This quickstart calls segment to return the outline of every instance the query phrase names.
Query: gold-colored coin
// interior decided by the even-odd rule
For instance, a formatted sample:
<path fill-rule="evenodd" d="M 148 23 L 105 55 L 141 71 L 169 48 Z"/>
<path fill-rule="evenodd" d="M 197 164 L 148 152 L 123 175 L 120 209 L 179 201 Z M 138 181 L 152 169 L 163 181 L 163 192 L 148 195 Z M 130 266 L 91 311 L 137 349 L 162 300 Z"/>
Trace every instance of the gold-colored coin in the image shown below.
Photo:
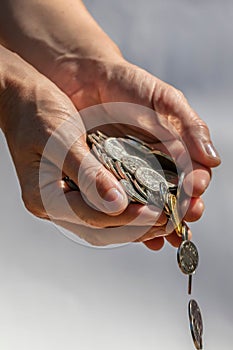
<path fill-rule="evenodd" d="M 176 196 L 170 193 L 168 195 L 168 206 L 170 210 L 170 215 L 172 222 L 174 226 L 174 228 L 178 236 L 182 237 L 182 224 L 180 219 L 177 205 L 177 201 Z"/>

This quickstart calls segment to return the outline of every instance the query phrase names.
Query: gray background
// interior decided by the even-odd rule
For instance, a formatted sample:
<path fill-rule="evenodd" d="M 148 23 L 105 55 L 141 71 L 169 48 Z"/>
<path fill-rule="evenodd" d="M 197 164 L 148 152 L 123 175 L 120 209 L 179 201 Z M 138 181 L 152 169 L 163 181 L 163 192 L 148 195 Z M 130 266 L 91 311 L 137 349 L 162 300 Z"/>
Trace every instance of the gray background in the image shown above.
<path fill-rule="evenodd" d="M 187 309 L 187 279 L 178 271 L 175 249 L 167 245 L 158 253 L 147 250 L 144 246 L 133 244 L 114 249 L 93 249 L 75 243 L 65 237 L 52 225 L 35 218 L 24 210 L 20 197 L 20 190 L 4 139 L 1 134 L 0 147 L 0 204 L 1 208 L 0 263 L 0 349 L 5 350 L 56 350 L 75 349 L 88 350 L 92 349 L 111 350 L 171 349 L 184 350 L 193 348 L 188 326 Z M 204 320 L 205 349 L 218 350 L 232 350 L 233 310 L 233 280 L 232 276 L 233 248 L 231 200 L 232 190 L 232 130 L 233 126 L 231 102 L 233 87 L 233 51 L 232 42 L 233 20 L 233 2 L 225 0 L 165 0 L 142 1 L 136 0 L 85 0 L 86 5 L 97 20 L 120 47 L 127 58 L 177 87 L 184 92 L 193 106 L 210 127 L 213 138 L 223 160 L 222 166 L 214 171 L 213 181 L 205 196 L 206 210 L 203 218 L 192 226 L 195 242 L 199 248 L 201 256 L 200 266 L 194 280 L 193 295 L 199 302 L 203 312 Z"/>

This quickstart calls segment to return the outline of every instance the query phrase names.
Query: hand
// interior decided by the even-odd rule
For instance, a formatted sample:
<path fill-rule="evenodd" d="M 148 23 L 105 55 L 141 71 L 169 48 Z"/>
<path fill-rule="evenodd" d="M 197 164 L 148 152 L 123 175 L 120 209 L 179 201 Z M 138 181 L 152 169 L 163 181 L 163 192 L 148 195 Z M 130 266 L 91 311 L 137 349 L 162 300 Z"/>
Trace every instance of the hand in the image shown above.
<path fill-rule="evenodd" d="M 64 0 L 58 1 L 52 0 L 48 2 L 44 0 L 22 1 L 3 1 L 4 10 L 1 23 L 0 40 L 8 47 L 19 53 L 25 59 L 31 63 L 47 76 L 70 97 L 78 110 L 100 103 L 122 101 L 133 103 L 148 107 L 155 111 L 153 118 L 147 117 L 148 125 L 147 132 L 144 136 L 145 140 L 151 142 L 153 146 L 159 149 L 165 149 L 174 155 L 177 162 L 187 173 L 184 183 L 184 187 L 187 194 L 191 199 L 185 219 L 189 221 L 197 220 L 201 216 L 204 206 L 200 197 L 207 187 L 210 180 L 210 168 L 219 165 L 220 160 L 210 140 L 209 132 L 207 127 L 191 108 L 182 94 L 174 88 L 154 77 L 123 59 L 119 50 L 101 29 L 85 8 L 80 0 L 71 0 L 68 7 Z M 104 170 L 103 182 L 97 175 L 98 191 L 103 194 L 106 185 L 111 188 L 114 180 L 109 173 Z M 187 168 L 184 159 L 184 148 L 175 133 L 179 135 L 186 145 L 191 156 L 193 170 Z M 163 246 L 163 238 L 154 240 L 153 236 L 144 235 L 142 239 L 151 238 L 146 244 L 155 249 Z M 122 212 L 126 206 L 126 201 L 119 198 L 114 203 L 115 207 L 111 214 Z M 138 117 L 134 122 L 135 127 L 129 131 L 137 136 L 138 129 L 142 138 L 141 130 L 144 126 L 145 118 L 143 122 Z M 178 244 L 176 235 L 172 234 L 167 237 L 173 244 Z M 115 127 L 110 129 L 112 133 L 121 134 L 126 131 Z M 171 124 L 175 127 L 176 133 L 170 132 Z M 152 136 L 155 130 L 159 131 L 159 137 Z M 13 33 L 12 28 L 17 29 L 17 36 Z M 183 206 L 187 208 L 188 197 Z M 89 121 L 83 119 L 85 126 Z M 165 234 L 165 228 L 159 232 Z M 107 123 L 112 122 L 107 118 Z M 61 28 L 60 22 L 64 24 Z"/>
<path fill-rule="evenodd" d="M 0 47 L 1 55 L 1 77 L 5 77 L 1 81 L 2 92 L 0 98 L 1 126 L 5 134 L 16 169 L 22 192 L 22 197 L 26 207 L 29 211 L 38 217 L 52 220 L 56 223 L 76 233 L 91 244 L 99 245 L 129 242 L 135 240 L 147 231 L 152 232 L 167 221 L 165 217 L 157 208 L 150 208 L 139 205 L 129 205 L 126 195 L 117 181 L 90 153 L 86 141 L 85 129 L 79 114 L 68 97 L 63 93 L 50 81 L 18 57 L 7 50 Z M 81 193 L 71 191 L 62 180 L 63 176 L 68 176 L 78 183 Z M 4 76 L 5 72 L 11 72 Z M 122 225 L 122 229 L 117 227 Z"/>
<path fill-rule="evenodd" d="M 70 97 L 77 109 L 81 110 L 95 104 L 122 101 L 143 105 L 154 110 L 154 114 L 149 113 L 143 119 L 137 118 L 137 112 L 127 114 L 122 111 L 123 120 L 116 120 L 107 112 L 103 118 L 105 123 L 109 123 L 109 127 L 102 127 L 103 131 L 110 135 L 122 135 L 130 133 L 143 139 L 155 148 L 165 152 L 169 151 L 175 159 L 178 165 L 186 171 L 187 175 L 184 181 L 184 187 L 187 196 L 183 204 L 185 214 L 184 219 L 188 221 L 196 221 L 202 216 L 204 205 L 201 196 L 208 186 L 211 178 L 211 168 L 220 164 L 220 159 L 210 139 L 208 127 L 191 108 L 182 93 L 171 86 L 154 77 L 145 71 L 119 58 L 116 62 L 94 62 L 90 60 L 84 60 L 79 68 L 78 80 L 68 76 L 65 81 L 72 81 L 72 87 L 61 79 L 56 82 Z M 167 235 L 164 225 L 141 238 L 147 246 L 153 249 L 160 249 L 164 243 L 162 236 L 154 240 L 155 236 Z M 189 152 L 192 163 L 192 169 L 185 169 L 185 151 L 178 137 L 183 141 Z M 176 246 L 181 242 L 174 232 L 166 237 L 169 242 Z M 139 127 L 138 132 L 135 127 L 121 126 L 111 123 L 115 121 L 127 123 Z M 84 113 L 81 112 L 84 124 L 88 127 L 89 122 L 84 109 Z M 63 62 L 62 69 L 69 71 L 70 62 Z M 148 125 L 147 132 L 143 135 L 141 130 L 145 129 L 145 124 Z M 176 135 L 170 131 L 172 125 L 176 131 Z M 158 138 L 150 136 L 155 134 L 155 129 Z M 72 66 L 76 65 L 72 61 Z"/>

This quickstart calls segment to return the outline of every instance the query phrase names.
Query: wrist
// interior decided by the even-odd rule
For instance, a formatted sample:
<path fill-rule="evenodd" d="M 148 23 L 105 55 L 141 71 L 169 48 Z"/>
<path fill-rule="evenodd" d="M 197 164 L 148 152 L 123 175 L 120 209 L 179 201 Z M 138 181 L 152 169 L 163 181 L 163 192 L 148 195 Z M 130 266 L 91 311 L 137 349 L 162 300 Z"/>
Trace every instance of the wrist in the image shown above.
<path fill-rule="evenodd" d="M 38 85 L 43 85 L 43 81 L 47 79 L 40 74 L 30 65 L 21 59 L 19 56 L 0 46 L 0 54 L 1 58 L 0 65 L 0 127 L 5 134 L 11 129 L 14 124 L 18 123 L 20 116 L 26 113 L 27 109 L 32 103 Z"/>

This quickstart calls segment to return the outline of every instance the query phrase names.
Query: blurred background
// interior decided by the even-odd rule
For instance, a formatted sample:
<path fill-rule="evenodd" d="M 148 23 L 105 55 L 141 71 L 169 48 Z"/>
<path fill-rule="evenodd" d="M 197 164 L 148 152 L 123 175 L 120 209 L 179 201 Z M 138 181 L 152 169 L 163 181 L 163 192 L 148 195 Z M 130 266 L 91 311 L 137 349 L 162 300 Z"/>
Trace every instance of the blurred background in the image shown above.
<path fill-rule="evenodd" d="M 188 325 L 187 306 L 189 299 L 187 295 L 187 278 L 179 271 L 176 261 L 176 250 L 167 244 L 160 252 L 153 252 L 138 244 L 131 244 L 113 249 L 95 249 L 77 244 L 65 237 L 51 224 L 35 218 L 24 209 L 20 196 L 19 186 L 4 138 L 1 133 L 0 138 L 0 203 L 1 209 L 0 260 L 0 349 L 5 350 L 57 350 L 72 349 L 88 350 L 92 349 L 111 350 L 171 349 L 178 350 L 194 349 Z M 127 59 L 182 90 L 194 108 L 209 125 L 214 142 L 222 157 L 222 165 L 214 171 L 212 183 L 205 196 L 206 210 L 202 219 L 192 225 L 193 240 L 200 250 L 200 264 L 193 281 L 193 296 L 199 303 L 204 317 L 204 350 L 232 350 L 233 310 L 233 279 L 232 275 L 233 257 L 232 210 L 232 163 L 233 129 L 232 106 L 233 78 L 233 46 L 232 42 L 233 22 L 233 2 L 229 0 L 195 0 L 144 0 L 85 0 L 85 4 L 98 22 L 119 46 Z"/>

